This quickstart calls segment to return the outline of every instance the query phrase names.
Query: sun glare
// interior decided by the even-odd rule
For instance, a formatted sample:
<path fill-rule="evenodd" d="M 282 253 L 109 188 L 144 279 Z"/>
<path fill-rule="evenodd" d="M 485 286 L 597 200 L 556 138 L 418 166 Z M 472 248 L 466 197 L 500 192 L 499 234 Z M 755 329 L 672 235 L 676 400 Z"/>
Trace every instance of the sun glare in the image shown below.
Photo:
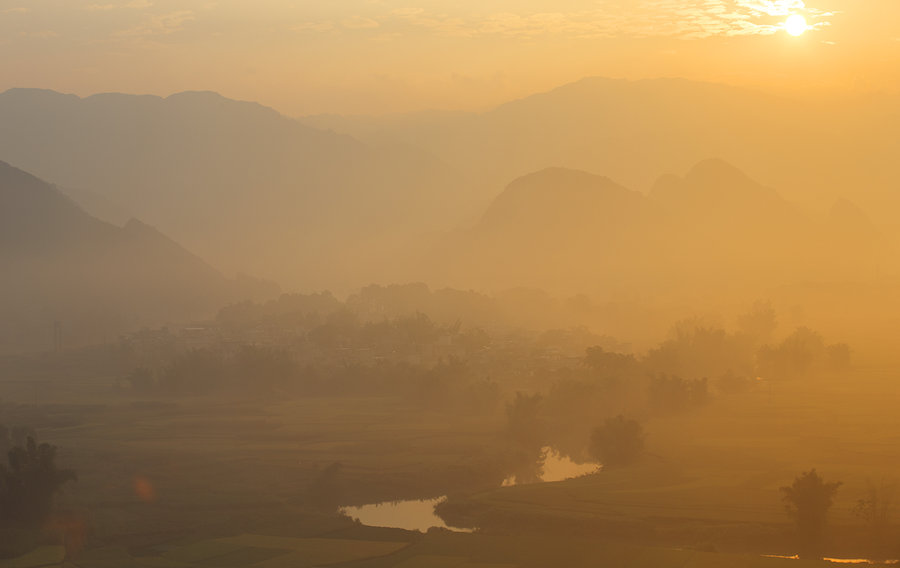
<path fill-rule="evenodd" d="M 784 26 L 785 30 L 792 36 L 798 36 L 804 33 L 808 28 L 806 20 L 802 15 L 796 14 L 792 15 L 785 21 Z"/>

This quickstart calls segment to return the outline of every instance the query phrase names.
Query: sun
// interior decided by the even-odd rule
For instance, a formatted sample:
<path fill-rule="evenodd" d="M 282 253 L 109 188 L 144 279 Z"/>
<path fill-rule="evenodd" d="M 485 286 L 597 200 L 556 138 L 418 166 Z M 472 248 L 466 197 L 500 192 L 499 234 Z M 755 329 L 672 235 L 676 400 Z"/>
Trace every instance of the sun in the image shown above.
<path fill-rule="evenodd" d="M 804 33 L 808 28 L 806 20 L 802 15 L 794 14 L 787 18 L 787 19 L 784 23 L 784 27 L 787 32 L 788 33 L 793 36 L 798 36 Z"/>

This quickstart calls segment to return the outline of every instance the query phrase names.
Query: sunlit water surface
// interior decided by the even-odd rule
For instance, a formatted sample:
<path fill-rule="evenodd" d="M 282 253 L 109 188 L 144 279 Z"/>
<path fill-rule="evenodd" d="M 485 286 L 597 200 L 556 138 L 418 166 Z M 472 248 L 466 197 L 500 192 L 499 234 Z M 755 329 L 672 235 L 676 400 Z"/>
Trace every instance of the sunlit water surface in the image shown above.
<path fill-rule="evenodd" d="M 570 459 L 569 457 L 560 455 L 560 453 L 548 446 L 541 449 L 541 453 L 543 469 L 539 482 L 553 482 L 566 480 L 592 474 L 598 472 L 602 466 L 598 463 L 591 462 L 579 464 Z M 516 477 L 513 475 L 506 478 L 502 485 L 505 486 L 517 485 Z"/>
<path fill-rule="evenodd" d="M 470 529 L 462 529 L 448 526 L 435 512 L 435 506 L 447 497 L 442 496 L 437 498 L 416 500 L 403 500 L 356 506 L 341 507 L 341 513 L 368 526 L 386 527 L 424 531 L 434 527 L 442 528 L 463 532 L 470 532 Z M 544 447 L 541 454 L 543 467 L 540 482 L 560 481 L 595 473 L 602 467 L 596 463 L 578 464 L 549 447 Z M 516 476 L 509 476 L 503 482 L 503 486 L 516 485 Z"/>
<path fill-rule="evenodd" d="M 877 566 L 882 565 L 895 565 L 900 564 L 900 560 L 882 560 L 882 561 L 866 559 L 836 558 L 823 558 L 825 561 L 838 564 L 871 565 Z M 789 556 L 776 555 L 763 555 L 764 557 L 775 558 L 800 560 L 798 555 Z"/>
<path fill-rule="evenodd" d="M 435 506 L 447 497 L 439 497 L 434 499 L 412 500 L 405 500 L 372 504 L 355 507 L 341 507 L 341 513 L 368 526 L 399 528 L 401 529 L 425 531 L 433 527 L 445 528 L 456 531 L 471 532 L 467 530 L 450 527 L 435 513 Z"/>

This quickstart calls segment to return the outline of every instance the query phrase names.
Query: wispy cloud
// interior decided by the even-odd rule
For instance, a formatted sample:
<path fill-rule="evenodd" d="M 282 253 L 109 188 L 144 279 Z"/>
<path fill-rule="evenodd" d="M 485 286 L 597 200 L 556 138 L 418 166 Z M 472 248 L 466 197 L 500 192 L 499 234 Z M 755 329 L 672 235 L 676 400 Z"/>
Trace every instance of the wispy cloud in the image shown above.
<path fill-rule="evenodd" d="M 799 10 L 805 9 L 805 3 L 800 0 L 736 0 L 736 4 L 740 9 L 748 11 L 752 15 L 756 17 L 767 16 L 787 16 Z"/>
<path fill-rule="evenodd" d="M 355 20 L 309 22 L 293 28 L 299 31 L 332 31 L 336 29 L 371 30 L 378 28 L 380 38 L 388 34 L 395 38 L 405 32 L 419 30 L 434 34 L 462 37 L 495 36 L 526 39 L 548 36 L 565 36 L 578 38 L 667 36 L 687 39 L 721 36 L 770 35 L 783 29 L 783 20 L 790 14 L 800 13 L 812 21 L 811 29 L 825 27 L 836 14 L 809 7 L 802 0 L 640 0 L 636 3 L 607 2 L 604 7 L 590 10 L 525 12 L 509 11 L 472 15 L 459 11 L 452 13 L 431 11 L 420 8 L 401 8 Z"/>
<path fill-rule="evenodd" d="M 322 33 L 334 31 L 335 27 L 333 23 L 329 21 L 323 21 L 321 22 L 303 22 L 290 26 L 290 31 L 301 32 L 317 32 Z"/>
<path fill-rule="evenodd" d="M 144 9 L 153 6 L 153 2 L 149 0 L 131 0 L 133 1 L 122 3 L 108 3 L 100 4 L 96 3 L 87 5 L 83 7 L 84 10 L 92 12 L 111 11 L 119 9 Z"/>
<path fill-rule="evenodd" d="M 119 31 L 114 34 L 118 37 L 148 37 L 169 35 L 179 31 L 183 28 L 186 23 L 195 19 L 195 13 L 191 10 L 180 10 L 163 14 L 149 14 L 144 17 L 139 25 Z"/>
<path fill-rule="evenodd" d="M 374 19 L 362 17 L 354 17 L 342 20 L 341 23 L 342 27 L 349 29 L 372 29 L 380 27 L 380 23 Z"/>
<path fill-rule="evenodd" d="M 59 37 L 58 31 L 51 30 L 35 30 L 37 31 L 21 32 L 18 37 L 38 39 L 44 40 Z"/>

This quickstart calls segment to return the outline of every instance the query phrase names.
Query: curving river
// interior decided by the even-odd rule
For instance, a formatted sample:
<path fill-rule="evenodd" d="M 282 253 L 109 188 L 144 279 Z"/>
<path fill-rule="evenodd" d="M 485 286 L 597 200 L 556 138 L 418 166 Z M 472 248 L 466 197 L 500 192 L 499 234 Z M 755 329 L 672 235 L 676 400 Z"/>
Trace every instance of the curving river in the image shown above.
<path fill-rule="evenodd" d="M 389 501 L 358 506 L 347 506 L 340 509 L 341 513 L 365 525 L 380 527 L 386 527 L 425 531 L 434 527 L 447 529 L 460 532 L 471 532 L 471 530 L 448 526 L 435 512 L 435 506 L 444 500 L 446 495 L 428 499 Z M 578 464 L 549 446 L 541 449 L 540 462 L 540 474 L 535 482 L 550 482 L 561 481 L 595 473 L 603 467 L 597 463 Z M 518 484 L 516 476 L 512 474 L 503 481 L 502 486 L 510 486 Z"/>

